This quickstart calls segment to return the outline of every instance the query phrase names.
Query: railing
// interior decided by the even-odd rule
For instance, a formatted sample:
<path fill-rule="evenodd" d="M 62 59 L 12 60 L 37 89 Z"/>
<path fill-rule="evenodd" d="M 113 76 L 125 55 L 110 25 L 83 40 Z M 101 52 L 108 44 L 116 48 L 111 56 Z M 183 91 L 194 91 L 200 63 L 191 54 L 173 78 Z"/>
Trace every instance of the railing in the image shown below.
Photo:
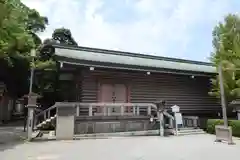
<path fill-rule="evenodd" d="M 35 126 L 40 123 L 50 118 L 55 116 L 56 114 L 56 106 L 57 108 L 56 104 L 52 106 L 45 110 L 44 110 L 41 112 L 35 115 L 34 122 L 34 126 Z"/>
<path fill-rule="evenodd" d="M 157 108 L 155 104 L 147 103 L 76 103 L 76 116 L 121 116 L 126 116 L 143 115 L 145 116 L 152 115 L 153 112 L 156 111 L 156 107 Z"/>
<path fill-rule="evenodd" d="M 195 116 L 183 116 L 183 127 L 189 127 L 198 128 L 199 126 L 199 117 Z"/>

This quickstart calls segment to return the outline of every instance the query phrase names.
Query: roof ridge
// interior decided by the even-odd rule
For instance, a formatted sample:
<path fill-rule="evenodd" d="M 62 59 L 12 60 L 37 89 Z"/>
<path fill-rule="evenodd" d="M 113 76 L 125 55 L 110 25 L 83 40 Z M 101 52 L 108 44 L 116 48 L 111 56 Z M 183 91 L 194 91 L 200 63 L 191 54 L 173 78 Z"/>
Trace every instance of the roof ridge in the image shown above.
<path fill-rule="evenodd" d="M 204 65 L 213 66 L 213 64 L 209 62 L 207 62 L 191 60 L 177 58 L 173 58 L 161 56 L 151 55 L 139 53 L 135 53 L 131 52 L 120 51 L 104 49 L 88 47 L 80 46 L 75 46 L 60 44 L 54 44 L 53 47 L 66 49 L 70 49 L 84 51 L 95 52 L 107 54 L 113 54 L 118 55 L 129 56 L 143 58 L 154 59 L 167 61 L 174 62 L 179 62 L 184 63 L 195 64 Z"/>

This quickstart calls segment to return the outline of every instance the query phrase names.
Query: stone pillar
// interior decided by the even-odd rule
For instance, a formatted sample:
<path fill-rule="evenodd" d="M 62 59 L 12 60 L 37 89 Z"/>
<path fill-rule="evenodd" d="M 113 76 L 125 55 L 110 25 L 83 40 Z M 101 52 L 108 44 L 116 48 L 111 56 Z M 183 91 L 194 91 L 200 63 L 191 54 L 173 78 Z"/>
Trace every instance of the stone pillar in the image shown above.
<path fill-rule="evenodd" d="M 169 127 L 172 128 L 173 128 L 173 120 L 171 119 L 169 119 Z"/>
<path fill-rule="evenodd" d="M 68 103 L 62 104 L 57 105 L 57 113 L 56 130 L 56 139 L 59 140 L 72 140 L 74 136 L 74 132 L 75 116 L 75 110 L 76 112 L 75 106 L 67 104 Z"/>
<path fill-rule="evenodd" d="M 31 141 L 32 139 L 33 126 L 34 122 L 34 111 L 37 107 L 37 105 L 27 105 L 28 111 L 27 126 L 27 136 L 28 134 L 27 138 L 28 136 L 28 141 Z"/>
<path fill-rule="evenodd" d="M 163 138 L 164 134 L 164 117 L 163 112 L 159 112 L 159 117 L 160 131 L 160 136 L 162 136 Z"/>
<path fill-rule="evenodd" d="M 160 136 L 164 136 L 164 117 L 163 112 L 165 108 L 165 103 L 167 103 L 163 100 L 159 100 L 161 101 L 156 101 L 155 103 L 157 107 L 157 113 L 160 127 L 159 125 L 159 132 Z"/>
<path fill-rule="evenodd" d="M 32 140 L 32 136 L 34 121 L 34 111 L 37 107 L 36 102 L 37 102 L 37 98 L 40 96 L 38 95 L 37 94 L 32 92 L 32 94 L 31 92 L 28 96 L 28 104 L 27 106 L 28 110 L 27 125 L 27 129 L 28 141 L 31 141 Z"/>
<path fill-rule="evenodd" d="M 194 117 L 193 122 L 194 129 L 195 128 L 199 127 L 198 126 L 198 117 Z"/>

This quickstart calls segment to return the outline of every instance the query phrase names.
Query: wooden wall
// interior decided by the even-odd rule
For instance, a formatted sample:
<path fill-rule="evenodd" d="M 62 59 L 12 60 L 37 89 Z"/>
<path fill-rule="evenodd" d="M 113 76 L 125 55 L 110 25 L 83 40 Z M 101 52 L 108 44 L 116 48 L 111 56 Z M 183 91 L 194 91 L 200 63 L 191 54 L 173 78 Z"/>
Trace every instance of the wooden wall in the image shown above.
<path fill-rule="evenodd" d="M 130 102 L 135 103 L 152 103 L 157 100 L 162 99 L 166 100 L 168 108 L 173 105 L 179 105 L 182 112 L 187 115 L 208 114 L 215 116 L 217 112 L 221 112 L 220 105 L 216 99 L 208 95 L 208 92 L 210 88 L 210 84 L 209 77 L 202 77 L 196 76 L 193 78 L 189 75 L 182 75 L 162 73 L 152 73 L 148 75 L 144 72 L 128 71 L 108 69 L 95 69 L 94 71 L 90 71 L 89 68 L 83 68 L 78 72 L 77 89 L 77 101 L 86 102 L 98 102 L 98 88 L 100 83 L 106 80 L 111 81 L 114 83 L 126 84 L 129 89 L 129 96 Z"/>

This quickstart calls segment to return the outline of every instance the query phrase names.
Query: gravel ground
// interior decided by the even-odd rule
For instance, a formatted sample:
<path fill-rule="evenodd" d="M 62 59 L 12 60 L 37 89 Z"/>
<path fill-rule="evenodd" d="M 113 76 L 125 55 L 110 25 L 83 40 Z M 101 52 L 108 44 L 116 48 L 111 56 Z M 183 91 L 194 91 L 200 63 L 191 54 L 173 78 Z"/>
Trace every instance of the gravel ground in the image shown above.
<path fill-rule="evenodd" d="M 124 137 L 120 138 L 98 139 L 94 139 L 70 141 L 60 141 L 38 142 L 26 142 L 26 143 L 17 145 L 13 148 L 0 151 L 0 160 L 81 160 L 149 160 L 158 159 L 181 160 L 227 160 L 225 159 L 232 160 L 239 159 L 240 144 L 240 140 L 234 139 L 235 145 L 229 145 L 222 143 L 218 143 L 214 142 L 215 137 L 212 135 L 202 134 L 204 135 L 194 135 L 174 137 Z"/>

